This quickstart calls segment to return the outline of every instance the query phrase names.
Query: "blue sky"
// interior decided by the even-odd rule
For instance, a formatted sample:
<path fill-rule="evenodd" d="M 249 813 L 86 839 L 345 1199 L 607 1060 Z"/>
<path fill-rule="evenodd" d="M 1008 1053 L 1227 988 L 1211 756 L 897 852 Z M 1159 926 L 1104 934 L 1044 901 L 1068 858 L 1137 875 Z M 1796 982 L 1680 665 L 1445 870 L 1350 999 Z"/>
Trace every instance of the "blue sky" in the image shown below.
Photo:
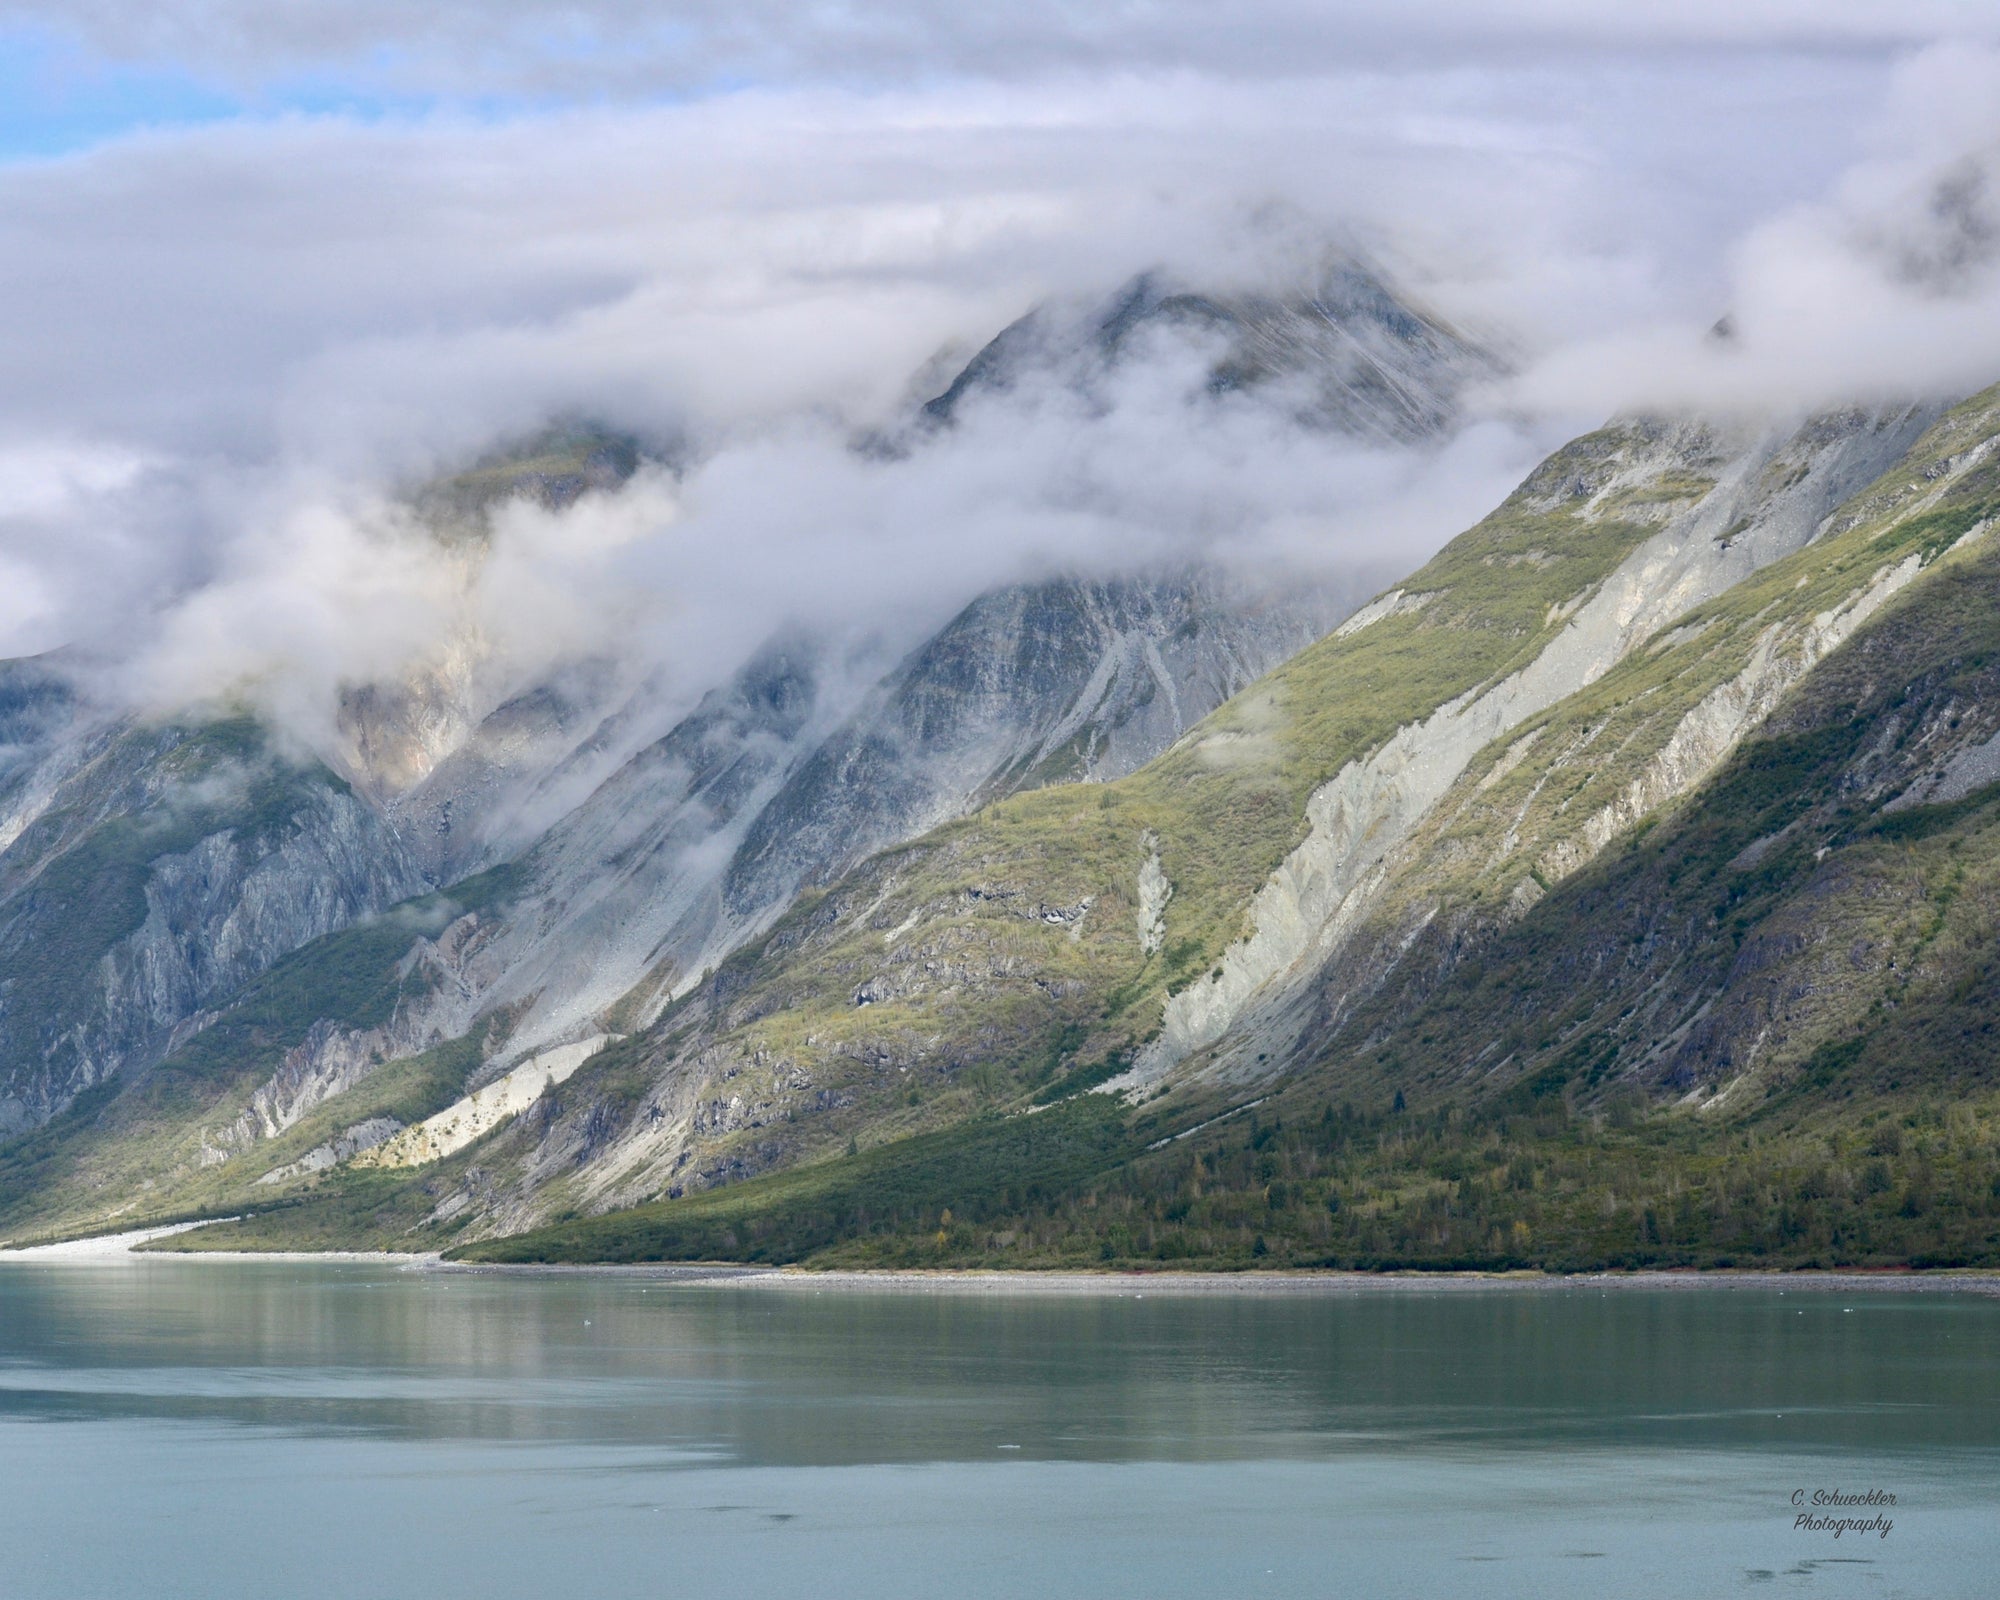
<path fill-rule="evenodd" d="M 404 52 L 388 41 L 356 58 L 314 63 L 286 63 L 254 76 L 225 72 L 162 52 L 141 57 L 93 50 L 82 39 L 47 26 L 0 22 L 0 161 L 60 156 L 132 134 L 292 115 L 335 117 L 359 122 L 449 113 L 495 120 L 529 115 L 597 98 L 589 93 L 485 89 L 459 84 L 426 88 L 422 66 L 403 62 Z M 548 39 L 541 58 L 587 65 L 590 52 L 572 40 Z M 683 97 L 676 90 L 656 89 L 637 98 L 665 104 Z"/>
<path fill-rule="evenodd" d="M 62 154 L 136 131 L 303 113 L 367 120 L 448 112 L 500 120 L 578 104 L 657 104 L 747 87 L 906 90 L 959 82 L 1186 72 L 1251 81 L 1337 72 L 1451 67 L 1505 73 L 1528 63 L 1692 54 L 1887 57 L 1943 39 L 2000 40 L 2000 10 L 1976 0 L 1393 0 L 1242 0 L 1225 10 L 1206 0 L 1019 0 L 979 8 L 948 0 L 665 0 L 0 0 L 0 158 Z"/>
<path fill-rule="evenodd" d="M 210 121 L 237 115 L 246 109 L 240 99 L 169 65 L 115 64 L 89 55 L 74 42 L 19 25 L 0 31 L 0 158 L 58 155 L 142 128 Z"/>

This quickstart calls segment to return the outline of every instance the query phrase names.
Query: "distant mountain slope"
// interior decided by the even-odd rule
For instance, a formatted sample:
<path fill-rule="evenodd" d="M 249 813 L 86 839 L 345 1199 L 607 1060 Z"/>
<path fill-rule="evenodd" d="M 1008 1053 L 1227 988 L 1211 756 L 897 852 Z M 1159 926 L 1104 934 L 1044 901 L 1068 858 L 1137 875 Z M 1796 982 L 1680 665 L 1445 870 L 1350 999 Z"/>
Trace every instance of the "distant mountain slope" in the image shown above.
<path fill-rule="evenodd" d="M 2000 1261 L 2000 1052 L 1991 924 L 2000 905 L 2000 700 L 1994 615 L 2000 390 L 1958 407 L 1796 548 L 1696 606 L 1610 668 L 1478 750 L 1415 825 L 1369 850 L 1376 887 L 1281 1005 L 1246 1005 L 1215 1048 L 1183 1057 L 1136 1111 L 1057 1079 L 1035 1099 L 1073 1095 L 1041 1118 L 976 1121 L 803 1168 L 474 1249 L 496 1260 L 750 1253 L 764 1259 L 1019 1262 L 1173 1260 L 1449 1266 Z M 742 1092 L 726 1101 L 758 1117 L 734 1148 L 782 1150 L 799 1114 Z M 731 1021 L 744 1034 L 758 1027 L 757 979 L 746 970 Z M 820 906 L 797 941 L 827 940 L 847 910 Z M 1880 418 L 1801 434 L 1895 434 L 1908 424 Z M 1733 543 L 1751 532 L 1732 516 L 1706 536 Z M 1098 1026 L 1084 1007 L 1055 1051 Z"/>
<path fill-rule="evenodd" d="M 46 656 L 0 662 L 0 852 L 4 852 L 49 803 L 54 787 L 68 767 L 83 759 L 89 745 L 86 737 L 76 737 L 78 723 L 87 717 L 87 701 L 68 666 L 57 657 Z"/>
<path fill-rule="evenodd" d="M 571 752 L 597 722 L 556 686 L 478 719 L 467 707 L 451 641 L 439 641 L 443 666 L 394 685 L 354 685 L 341 708 L 345 746 L 316 762 L 229 707 L 189 706 L 170 716 L 143 717 L 93 704 L 83 688 L 85 665 L 56 656 L 0 664 L 0 1131 L 37 1126 L 99 1083 L 136 1081 L 216 1017 L 216 1009 L 292 951 L 488 861 L 509 797 Z M 436 538 L 475 547 L 486 535 L 472 519 L 497 500 L 524 493 L 558 505 L 633 470 L 629 447 L 588 429 L 568 428 L 530 440 L 430 492 L 459 521 L 430 527 Z M 457 837 L 434 825 L 457 815 Z"/>
<path fill-rule="evenodd" d="M 814 722 L 820 665 L 807 644 L 771 649 L 670 733 L 624 766 L 525 859 L 300 948 L 282 970 L 198 1018 L 203 1031 L 169 1054 L 155 1047 L 129 1063 L 159 1084 L 53 1128 L 12 1175 L 0 1153 L 0 1207 L 29 1216 L 108 1191 L 123 1205 L 136 1183 L 190 1195 L 222 1192 L 328 1147 L 350 1156 L 602 1014 L 643 979 L 618 1013 L 664 1001 L 682 962 L 759 933 L 813 876 L 835 877 L 857 856 L 971 804 L 982 786 L 1032 786 L 1042 756 L 1136 760 L 1149 715 L 1160 739 L 1319 628 L 1311 595 L 1224 604 L 1216 581 L 1186 574 L 1155 586 L 1056 582 L 982 599 L 898 669 L 860 709 L 830 730 Z M 767 839 L 733 905 L 724 888 L 755 824 Z M 1032 608 L 1067 620 L 1054 634 L 1015 634 L 1010 621 Z M 1166 677 L 1132 693 L 1130 663 L 1152 659 Z M 389 836 L 382 853 L 405 863 L 407 889 L 425 881 Z M 768 821 L 785 806 L 801 821 L 792 835 Z M 166 863 L 133 861 L 140 880 Z M 851 761 L 826 761 L 827 750 L 858 752 Z"/>
<path fill-rule="evenodd" d="M 639 1021 L 769 924 L 802 889 L 827 884 L 866 856 L 1010 792 L 1052 782 L 1117 776 L 1139 765 L 1237 690 L 1318 636 L 1346 609 L 1336 591 L 1305 585 L 1282 597 L 1247 593 L 1217 574 L 1183 570 L 1148 579 L 1057 580 L 998 591 L 975 602 L 874 686 L 854 712 L 829 719 L 825 665 L 808 639 L 769 649 L 676 729 L 640 753 L 548 834 L 523 862 L 523 886 L 501 924 L 483 935 L 466 969 L 493 1007 L 520 1006 L 519 1036 L 535 1043 L 588 1023 L 634 989 Z"/>
<path fill-rule="evenodd" d="M 558 1204 L 591 1208 L 758 1171 L 856 1136 L 915 1131 L 1035 1092 L 1058 1076 L 1207 1094 L 1211 1078 L 1275 1073 L 1296 1056 L 1306 997 L 1394 878 L 1388 862 L 1492 741 L 1588 692 L 1651 639 L 1790 557 L 1812 564 L 1827 517 L 1897 461 L 1948 459 L 1951 436 L 1987 425 L 1985 411 L 1965 411 L 1920 445 L 1927 414 L 1902 407 L 1772 431 L 1630 422 L 1576 442 L 1541 467 L 1505 506 L 1390 595 L 1220 711 L 1150 767 L 1099 791 L 1059 789 L 1003 802 L 918 844 L 877 856 L 724 970 L 708 989 L 565 1086 L 561 1108 L 500 1138 L 484 1175 L 519 1160 L 519 1200 L 489 1199 L 502 1221 Z M 1876 581 L 1837 564 L 1820 575 L 1826 593 Z M 1799 607 L 1824 604 L 1812 583 L 1785 591 Z"/>
<path fill-rule="evenodd" d="M 484 1081 L 542 1050 L 601 1031 L 639 1029 L 780 915 L 875 852 L 1004 795 L 1057 782 L 1125 775 L 1353 608 L 1354 595 L 1312 582 L 1263 593 L 1214 571 L 1188 567 L 1019 585 L 984 596 L 871 685 L 810 636 L 784 635 L 675 725 L 648 741 L 666 699 L 645 682 L 635 691 L 613 662 L 578 661 L 489 711 L 481 708 L 476 637 L 446 639 L 402 681 L 350 686 L 328 770 L 285 765 L 285 780 L 354 808 L 295 829 L 350 837 L 336 862 L 287 858 L 282 874 L 240 860 L 217 880 L 205 923 L 187 925 L 186 950 L 258 916 L 255 958 L 167 984 L 111 1055 L 94 1045 L 17 1104 L 16 1125 L 35 1126 L 97 1082 L 170 1084 L 109 1105 L 102 1096 L 43 1140 L 0 1202 L 6 1213 L 64 1215 L 80 1196 L 215 1192 L 339 1112 L 328 1148 L 354 1154 L 359 1129 L 438 1110 L 424 1097 Z M 1441 326 L 1401 307 L 1377 280 L 1348 273 L 1308 305 L 1217 301 L 1137 287 L 1098 333 L 1112 358 L 1163 329 L 1219 352 L 1212 388 L 1277 383 L 1322 426 L 1376 438 L 1434 437 L 1452 421 L 1459 388 L 1491 360 Z M 475 570 L 489 511 L 514 496 L 556 507 L 624 480 L 640 463 L 632 442 L 575 427 L 527 441 L 415 496 L 452 558 Z M 42 1035 L 78 1040 L 81 1012 L 128 1007 L 121 983 L 104 976 L 35 999 Z M 367 921 L 387 904 L 473 872 L 479 886 L 423 902 L 405 931 Z M 120 870 L 137 886 L 164 880 L 171 860 L 136 843 Z M 130 797 L 138 841 L 174 802 L 165 784 Z M 1095 367 L 1012 368 L 1013 383 L 1091 384 Z M 71 913 L 43 903 L 21 938 L 67 938 Z M 272 838 L 229 816 L 203 814 L 204 838 Z M 304 981 L 313 962 L 374 973 L 364 985 Z M 450 1070 L 414 1069 L 428 1090 L 409 1091 L 404 1065 L 451 1047 Z M 123 957 L 93 945 L 81 958 L 109 970 Z M 258 976 L 280 962 L 289 977 L 271 991 Z M 115 743 L 145 731 L 119 722 L 102 733 Z M 144 1151 L 143 1169 L 121 1167 L 119 1150 Z"/>
<path fill-rule="evenodd" d="M 100 1081 L 142 1072 L 169 1052 L 203 1014 L 289 951 L 422 889 L 423 876 L 388 826 L 324 768 L 301 767 L 271 751 L 254 723 L 240 721 L 120 727 L 89 741 L 60 774 L 0 858 L 0 1126 L 15 1129 L 41 1123 Z"/>

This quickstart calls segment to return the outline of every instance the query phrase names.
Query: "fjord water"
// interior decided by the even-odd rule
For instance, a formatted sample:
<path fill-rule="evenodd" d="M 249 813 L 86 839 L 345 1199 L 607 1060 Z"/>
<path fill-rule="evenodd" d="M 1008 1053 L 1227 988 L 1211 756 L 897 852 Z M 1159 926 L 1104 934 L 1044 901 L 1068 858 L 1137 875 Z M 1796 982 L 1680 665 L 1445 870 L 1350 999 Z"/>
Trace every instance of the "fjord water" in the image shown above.
<path fill-rule="evenodd" d="M 608 1597 L 704 1594 L 848 1596 L 1444 1596 L 1991 1595 L 2000 1547 L 2000 1300 L 1975 1294 L 1636 1287 L 1375 1287 L 1311 1295 L 1171 1294 L 1137 1283 L 1106 1293 L 930 1293 L 593 1276 L 528 1277 L 422 1272 L 357 1262 L 196 1262 L 138 1257 L 114 1263 L 0 1265 L 0 1593 L 24 1597 Z M 1836 1488 L 1894 1493 L 1888 1537 L 1797 1529 L 1794 1492 Z"/>

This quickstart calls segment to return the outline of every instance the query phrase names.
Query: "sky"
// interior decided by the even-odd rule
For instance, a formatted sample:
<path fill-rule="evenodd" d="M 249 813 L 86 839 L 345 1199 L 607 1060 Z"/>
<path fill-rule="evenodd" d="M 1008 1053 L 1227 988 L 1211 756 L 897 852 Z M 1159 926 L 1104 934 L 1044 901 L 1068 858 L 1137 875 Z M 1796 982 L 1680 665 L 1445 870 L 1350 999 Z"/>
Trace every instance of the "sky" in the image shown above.
<path fill-rule="evenodd" d="M 1975 389 L 2000 377 L 2000 8 L 1951 0 L 1693 0 L 1671 5 L 1542 0 L 958 5 L 328 0 L 0 0 L 0 656 L 75 645 L 117 662 L 119 693 L 156 708 L 251 686 L 315 736 L 344 684 L 406 672 L 455 640 L 479 640 L 482 696 L 496 701 L 608 633 L 697 693 L 782 624 L 922 630 L 987 586 L 1047 572 L 1200 557 L 1254 571 L 1407 569 L 1491 506 L 1552 445 L 1622 409 L 1653 406 L 1769 411 Z M 1509 362 L 1446 441 L 1394 451 L 1311 434 L 1276 407 L 1211 405 L 1173 351 L 1077 411 L 1074 396 L 1025 395 L 900 461 L 856 454 L 855 436 L 893 423 L 936 375 L 1037 303 L 1087 304 L 1145 269 L 1218 292 L 1298 293 L 1335 249 L 1357 249 Z M 399 507 L 409 488 L 553 417 L 582 415 L 680 446 L 682 465 L 556 518 L 512 514 L 480 571 L 442 556 Z M 1740 335 L 1724 350 L 1701 336 L 1725 312 Z"/>

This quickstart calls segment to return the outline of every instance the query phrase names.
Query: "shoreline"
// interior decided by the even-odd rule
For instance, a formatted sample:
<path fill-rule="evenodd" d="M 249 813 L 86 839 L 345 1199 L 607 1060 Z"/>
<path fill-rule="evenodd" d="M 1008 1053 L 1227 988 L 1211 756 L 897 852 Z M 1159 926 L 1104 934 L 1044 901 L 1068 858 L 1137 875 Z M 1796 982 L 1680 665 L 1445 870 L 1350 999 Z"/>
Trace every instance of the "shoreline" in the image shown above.
<path fill-rule="evenodd" d="M 180 1223 L 36 1245 L 0 1247 L 0 1266 L 10 1262 L 61 1264 L 92 1264 L 213 1259 L 249 1261 L 353 1261 L 409 1265 L 438 1261 L 437 1253 L 368 1251 L 291 1251 L 287 1252 L 142 1250 L 141 1246 L 234 1218 L 220 1218 Z"/>
<path fill-rule="evenodd" d="M 469 1278 L 633 1278 L 691 1286 L 785 1290 L 883 1290 L 897 1294 L 985 1294 L 1159 1296 L 1386 1294 L 1397 1292 L 1457 1292 L 1654 1288 L 1685 1290 L 1753 1288 L 1909 1294 L 1986 1294 L 2000 1298 L 2000 1268 L 1807 1268 L 1794 1273 L 1774 1268 L 1644 1268 L 1628 1272 L 1094 1272 L 1085 1268 L 1039 1272 L 990 1268 L 841 1268 L 820 1273 L 803 1266 L 762 1266 L 748 1262 L 449 1262 L 433 1250 L 140 1250 L 139 1246 L 209 1226 L 211 1222 L 175 1222 L 166 1226 L 0 1250 L 0 1267 L 9 1262 L 108 1264 L 129 1262 L 353 1262 Z"/>
<path fill-rule="evenodd" d="M 883 1291 L 903 1294 L 1161 1297 L 1241 1296 L 1290 1298 L 1382 1293 L 1562 1292 L 1583 1289 L 1795 1289 L 1825 1292 L 1966 1293 L 2000 1297 L 2000 1269 L 1967 1269 L 1866 1271 L 1730 1269 L 1575 1273 L 1384 1272 L 1314 1271 L 1219 1273 L 880 1269 L 815 1271 L 803 1268 L 721 1264 L 475 1264 L 433 1260 L 420 1269 L 444 1274 L 543 1277 L 621 1277 L 688 1284 L 797 1291 Z"/>
<path fill-rule="evenodd" d="M 137 1247 L 208 1225 L 200 1221 L 0 1251 L 0 1266 L 10 1263 L 128 1264 L 134 1262 L 357 1263 L 452 1276 L 632 1278 L 690 1286 L 943 1295 L 1303 1297 L 1405 1292 L 1449 1293 L 1634 1288 L 1687 1290 L 1770 1289 L 1828 1292 L 1965 1293 L 2000 1297 L 2000 1269 L 1674 1269 L 1553 1273 L 1285 1271 L 1225 1273 L 1061 1270 L 933 1269 L 828 1270 L 730 1263 L 463 1263 L 444 1261 L 437 1252 L 345 1251 L 145 1251 Z"/>

